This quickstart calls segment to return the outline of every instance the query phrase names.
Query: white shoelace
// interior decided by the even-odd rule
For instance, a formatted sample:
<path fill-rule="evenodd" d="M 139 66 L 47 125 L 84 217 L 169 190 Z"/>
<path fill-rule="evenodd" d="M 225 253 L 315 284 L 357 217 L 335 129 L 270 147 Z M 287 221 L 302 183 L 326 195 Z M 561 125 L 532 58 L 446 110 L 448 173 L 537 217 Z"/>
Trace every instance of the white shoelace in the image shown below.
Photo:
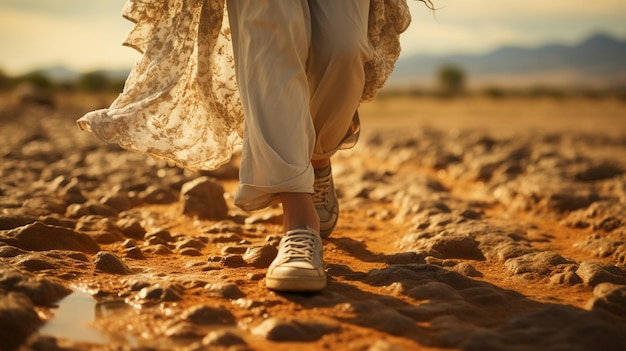
<path fill-rule="evenodd" d="M 332 175 L 330 174 L 320 178 L 316 178 L 313 185 L 314 189 L 313 200 L 314 205 L 324 205 L 328 204 L 330 200 L 331 180 Z"/>
<path fill-rule="evenodd" d="M 302 260 L 313 263 L 313 257 L 316 240 L 315 234 L 307 231 L 296 231 L 286 235 L 283 243 L 281 249 L 283 252 L 283 256 L 281 262 L 286 262 L 292 260 Z"/>

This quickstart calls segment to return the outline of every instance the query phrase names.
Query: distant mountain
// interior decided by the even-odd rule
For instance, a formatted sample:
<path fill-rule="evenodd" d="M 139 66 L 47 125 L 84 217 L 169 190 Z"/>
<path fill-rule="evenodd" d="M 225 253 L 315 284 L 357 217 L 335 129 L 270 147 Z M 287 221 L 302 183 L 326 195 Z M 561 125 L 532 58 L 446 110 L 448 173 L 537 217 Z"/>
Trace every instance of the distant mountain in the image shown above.
<path fill-rule="evenodd" d="M 387 83 L 387 87 L 410 86 L 427 86 L 435 84 L 437 71 L 442 65 L 451 64 L 462 69 L 470 86 L 498 85 L 503 87 L 540 85 L 563 86 L 597 86 L 601 87 L 626 85 L 626 40 L 620 40 L 604 34 L 596 34 L 575 45 L 570 46 L 557 44 L 543 46 L 536 48 L 512 47 L 503 47 L 483 55 L 466 55 L 462 54 L 441 56 L 425 55 L 402 56 L 397 63 L 394 72 Z M 33 72 L 43 74 L 56 82 L 76 82 L 82 74 L 60 66 L 55 66 Z M 113 80 L 124 80 L 130 72 L 130 68 L 123 70 L 102 70 L 98 71 Z"/>
<path fill-rule="evenodd" d="M 70 82 L 77 81 L 81 74 L 71 70 L 63 66 L 54 66 L 47 68 L 41 69 L 28 73 L 31 74 L 43 75 L 54 82 Z"/>
<path fill-rule="evenodd" d="M 445 56 L 417 55 L 400 58 L 387 85 L 417 85 L 432 84 L 436 82 L 436 72 L 442 65 L 451 64 L 463 70 L 470 85 L 498 84 L 503 86 L 514 85 L 546 84 L 568 86 L 586 85 L 607 86 L 626 83 L 626 40 L 621 41 L 604 34 L 596 34 L 574 46 L 558 45 L 546 45 L 538 48 L 504 47 L 483 55 L 451 55 Z"/>
<path fill-rule="evenodd" d="M 96 72 L 101 73 L 102 73 L 108 77 L 113 80 L 125 80 L 128 76 L 129 75 L 131 70 L 129 69 L 124 69 L 112 70 L 108 69 L 110 70 L 100 70 Z"/>
<path fill-rule="evenodd" d="M 75 71 L 69 69 L 63 66 L 54 66 L 46 68 L 37 70 L 30 73 L 31 74 L 39 74 L 43 75 L 47 77 L 54 82 L 59 83 L 70 82 L 74 82 L 78 81 L 83 73 L 79 73 Z M 103 70 L 105 69 L 91 72 L 89 73 L 100 73 L 112 80 L 125 80 L 129 73 L 130 73 L 130 69 L 112 70 Z"/>

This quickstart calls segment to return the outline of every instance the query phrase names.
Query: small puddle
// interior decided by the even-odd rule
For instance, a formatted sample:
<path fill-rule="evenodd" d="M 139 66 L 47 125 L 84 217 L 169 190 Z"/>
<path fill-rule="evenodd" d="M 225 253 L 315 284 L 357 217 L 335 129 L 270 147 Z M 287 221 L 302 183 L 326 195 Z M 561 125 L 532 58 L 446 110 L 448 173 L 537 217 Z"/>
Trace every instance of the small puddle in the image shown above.
<path fill-rule="evenodd" d="M 96 302 L 91 295 L 79 290 L 75 291 L 60 301 L 57 308 L 53 310 L 54 316 L 40 328 L 39 334 L 46 335 L 78 342 L 83 342 L 99 344 L 109 344 L 113 342 L 132 346 L 136 346 L 137 342 L 134 338 L 123 335 L 107 333 L 96 328 L 90 325 L 95 319 L 109 318 L 126 313 L 133 308 L 122 301 L 116 301 Z"/>

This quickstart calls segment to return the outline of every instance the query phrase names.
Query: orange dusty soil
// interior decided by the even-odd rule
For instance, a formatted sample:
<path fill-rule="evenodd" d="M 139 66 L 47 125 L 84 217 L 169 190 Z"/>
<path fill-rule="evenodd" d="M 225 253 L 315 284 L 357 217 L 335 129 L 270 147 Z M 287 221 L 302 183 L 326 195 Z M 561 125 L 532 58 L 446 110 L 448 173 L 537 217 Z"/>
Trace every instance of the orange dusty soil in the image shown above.
<path fill-rule="evenodd" d="M 19 344 L 26 350 L 52 344 L 78 350 L 418 350 L 544 349 L 589 350 L 591 345 L 626 347 L 618 335 L 626 335 L 624 316 L 626 301 L 617 297 L 626 283 L 626 269 L 619 257 L 626 234 L 626 216 L 621 210 L 626 202 L 626 103 L 612 99 L 520 100 L 382 98 L 361 108 L 363 134 L 358 148 L 340 153 L 332 160 L 341 209 L 338 227 L 323 246 L 329 285 L 321 294 L 278 293 L 265 289 L 265 269 L 242 259 L 250 249 L 276 244 L 282 232 L 280 206 L 249 214 L 232 206 L 237 176 L 184 172 L 102 143 L 75 129 L 73 118 L 90 109 L 106 105 L 111 97 L 83 98 L 61 96 L 53 110 L 19 106 L 1 113 L 9 143 L 2 152 L 8 163 L 1 175 L 21 174 L 1 187 L 3 223 L 37 221 L 92 234 L 103 228 L 121 227 L 121 219 L 134 218 L 148 234 L 144 236 L 98 241 L 99 251 L 113 253 L 129 270 L 121 273 L 96 269 L 96 254 L 85 251 L 85 259 L 78 264 L 67 251 L 54 249 L 34 249 L 14 238 L 25 226 L 3 229 L 0 243 L 17 249 L 3 248 L 2 267 L 53 280 L 78 292 L 87 293 L 94 317 L 86 324 L 99 335 L 90 339 L 80 338 L 84 325 L 68 325 L 69 336 L 46 331 L 46 325 L 53 326 L 61 308 L 47 305 L 34 306 L 44 326 Z M 181 184 L 206 175 L 222 186 L 229 213 L 223 220 L 208 220 L 182 214 Z M 110 193 L 135 201 L 130 209 L 107 212 L 87 206 L 92 202 L 102 204 Z M 206 322 L 191 312 L 200 305 L 224 312 L 226 323 Z M 610 254 L 600 255 L 580 243 L 592 235 L 609 240 Z M 164 194 L 174 194 L 170 201 L 147 201 L 150 185 L 159 183 Z M 604 267 L 592 281 L 577 268 L 591 261 Z M 77 208 L 68 198 L 71 189 L 83 195 Z M 235 338 L 236 342 L 212 340 L 217 332 Z M 568 283 L 559 283 L 553 278 L 565 273 L 575 278 Z M 68 210 L 46 213 L 46 201 Z M 183 254 L 182 243 L 196 244 L 194 254 Z M 163 240 L 149 236 L 161 230 L 172 236 Z M 599 295 L 598 286 L 617 291 L 614 295 Z M 598 222 L 611 219 L 614 227 L 600 227 Z M 128 255 L 131 247 L 142 253 L 140 258 Z M 0 280 L 2 296 L 8 298 L 9 291 Z M 149 297 L 160 288 L 165 292 L 159 297 Z M 32 263 L 50 259 L 50 265 Z M 35 199 L 42 206 L 29 208 Z M 566 224 L 583 221 L 587 226 Z M 34 130 L 28 123 L 40 123 Z"/>

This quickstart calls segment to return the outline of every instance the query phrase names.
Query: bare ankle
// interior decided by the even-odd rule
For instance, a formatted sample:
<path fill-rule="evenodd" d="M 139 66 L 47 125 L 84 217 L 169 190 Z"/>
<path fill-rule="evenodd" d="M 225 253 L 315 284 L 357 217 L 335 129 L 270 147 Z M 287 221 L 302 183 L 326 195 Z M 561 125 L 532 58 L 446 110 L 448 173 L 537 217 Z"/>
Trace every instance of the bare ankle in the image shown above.
<path fill-rule="evenodd" d="M 307 226 L 318 232 L 320 229 L 319 217 L 314 207 L 311 194 L 305 193 L 280 193 L 283 209 L 283 226 L 285 232 L 303 226 Z"/>
<path fill-rule="evenodd" d="M 321 169 L 330 166 L 330 158 L 325 158 L 327 159 L 313 160 L 312 159 L 311 163 L 314 169 Z"/>

